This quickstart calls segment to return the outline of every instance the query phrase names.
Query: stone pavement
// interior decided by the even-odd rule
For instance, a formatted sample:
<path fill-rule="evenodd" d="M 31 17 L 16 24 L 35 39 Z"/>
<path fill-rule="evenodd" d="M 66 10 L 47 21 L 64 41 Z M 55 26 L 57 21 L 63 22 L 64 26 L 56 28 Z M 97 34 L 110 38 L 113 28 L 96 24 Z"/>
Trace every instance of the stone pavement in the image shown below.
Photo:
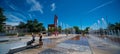
<path fill-rule="evenodd" d="M 17 37 L 13 36 L 15 37 L 7 36 L 4 36 L 0 37 L 0 39 L 2 41 L 7 40 L 9 40 L 5 42 L 0 42 L 0 54 L 5 54 L 10 50 L 8 49 L 15 48 L 25 46 L 26 46 L 26 43 L 32 39 L 31 36 L 29 36 Z M 61 36 L 49 36 L 43 37 L 43 40 L 46 42 L 50 41 L 49 40 L 53 38 L 53 39 L 58 38 L 65 37 L 65 34 L 64 36 L 60 35 Z M 36 37 L 36 42 L 38 42 L 39 37 Z M 46 39 L 50 39 L 47 41 L 46 40 Z"/>
<path fill-rule="evenodd" d="M 53 48 L 54 47 L 59 43 L 72 38 L 76 36 L 75 35 L 72 35 L 68 36 L 58 36 L 60 37 L 54 36 L 54 38 L 51 38 L 52 36 L 48 38 L 43 39 L 43 45 L 36 48 L 29 49 L 15 53 L 16 54 L 38 54 L 40 52 L 45 50 L 46 49 Z M 37 42 L 36 41 L 36 43 L 37 43 Z"/>
<path fill-rule="evenodd" d="M 86 37 L 80 37 L 80 36 L 78 36 L 73 38 L 79 38 L 77 40 L 72 40 L 70 39 L 58 44 L 54 48 L 47 49 L 39 53 L 39 54 L 92 54 L 92 52 L 90 48 Z M 80 38 L 80 39 L 79 39 Z"/>
<path fill-rule="evenodd" d="M 0 36 L 0 42 L 1 42 L 14 41 L 22 39 L 28 39 L 28 40 L 32 38 L 31 36 L 24 36 L 20 37 L 14 36 Z M 57 36 L 51 35 L 53 36 L 43 36 L 42 40 L 43 39 L 54 38 L 58 38 L 66 36 L 65 34 L 61 34 Z M 40 38 L 37 36 L 34 38 L 37 40 Z M 69 35 L 73 35 L 75 34 L 71 34 Z"/>
<path fill-rule="evenodd" d="M 47 40 L 48 43 L 44 43 L 43 41 L 43 45 L 42 48 L 38 48 L 40 47 L 30 49 L 15 53 L 16 54 L 92 54 L 92 52 L 89 45 L 87 38 L 87 37 L 73 36 L 65 36 L 61 38 Z M 76 39 L 77 37 L 77 41 Z"/>

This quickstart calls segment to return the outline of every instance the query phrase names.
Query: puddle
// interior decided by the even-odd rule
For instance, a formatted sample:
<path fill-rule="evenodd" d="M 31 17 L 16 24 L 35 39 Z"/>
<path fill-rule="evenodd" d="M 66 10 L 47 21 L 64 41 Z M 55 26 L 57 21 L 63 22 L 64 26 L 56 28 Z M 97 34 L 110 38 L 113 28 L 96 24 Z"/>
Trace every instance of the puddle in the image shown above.
<path fill-rule="evenodd" d="M 68 43 L 80 45 L 89 46 L 88 42 L 87 37 L 83 37 L 77 36 L 73 38 L 65 41 L 62 43 Z"/>

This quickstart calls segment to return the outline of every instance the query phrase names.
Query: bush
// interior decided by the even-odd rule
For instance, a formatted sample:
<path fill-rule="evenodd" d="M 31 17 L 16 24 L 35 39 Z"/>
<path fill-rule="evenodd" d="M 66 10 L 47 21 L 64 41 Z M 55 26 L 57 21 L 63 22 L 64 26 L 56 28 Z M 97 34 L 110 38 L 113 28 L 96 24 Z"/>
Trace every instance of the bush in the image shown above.
<path fill-rule="evenodd" d="M 23 33 L 19 33 L 18 37 L 19 36 L 25 36 L 25 34 Z"/>
<path fill-rule="evenodd" d="M 8 36 L 16 36 L 18 34 L 8 34 L 10 33 L 6 34 Z M 25 34 L 23 33 L 19 33 L 18 37 L 19 36 L 25 36 Z"/>
<path fill-rule="evenodd" d="M 15 34 L 5 34 L 8 36 L 13 36 L 17 34 Z"/>

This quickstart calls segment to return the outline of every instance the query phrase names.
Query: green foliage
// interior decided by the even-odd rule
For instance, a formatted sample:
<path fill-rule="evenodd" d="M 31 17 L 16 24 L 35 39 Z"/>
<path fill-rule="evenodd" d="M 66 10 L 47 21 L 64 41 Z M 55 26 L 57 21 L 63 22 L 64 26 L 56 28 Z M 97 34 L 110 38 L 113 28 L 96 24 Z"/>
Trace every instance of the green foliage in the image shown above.
<path fill-rule="evenodd" d="M 5 34 L 8 36 L 13 36 L 17 34 L 15 34 Z"/>
<path fill-rule="evenodd" d="M 14 33 L 14 34 L 7 33 L 6 35 L 9 36 L 15 36 L 18 35 Z M 22 33 L 19 33 L 18 37 L 19 36 L 24 36 L 26 34 Z"/>
<path fill-rule="evenodd" d="M 42 30 L 42 31 L 46 31 L 46 29 L 43 25 Z"/>
<path fill-rule="evenodd" d="M 90 27 L 86 27 L 84 31 L 83 30 L 84 33 L 88 33 Z"/>
<path fill-rule="evenodd" d="M 109 22 L 107 29 L 112 30 L 120 30 L 120 23 L 118 22 L 114 24 L 110 24 Z"/>
<path fill-rule="evenodd" d="M 56 30 L 55 29 L 54 26 L 53 28 L 52 26 L 51 29 L 47 30 L 52 33 Z"/>
<path fill-rule="evenodd" d="M 81 32 L 78 26 L 74 26 L 73 28 L 75 29 L 75 33 L 79 34 Z"/>
<path fill-rule="evenodd" d="M 25 36 L 25 34 L 23 33 L 21 33 L 17 36 Z"/>
<path fill-rule="evenodd" d="M 44 26 L 43 27 L 43 23 L 40 23 L 36 20 L 38 19 L 33 19 L 35 20 L 28 20 L 26 24 L 24 22 L 20 22 L 20 25 L 19 23 L 18 28 L 23 29 L 27 28 L 28 30 L 28 32 L 36 32 L 45 31 L 46 30 Z"/>
<path fill-rule="evenodd" d="M 3 14 L 3 11 L 1 7 L 0 9 L 0 32 L 3 32 L 3 24 L 5 20 L 6 22 L 6 18 Z"/>
<path fill-rule="evenodd" d="M 61 33 L 62 27 L 60 26 L 58 26 L 58 32 Z"/>
<path fill-rule="evenodd" d="M 19 27 L 21 29 L 26 27 L 26 24 L 24 22 L 20 22 Z"/>

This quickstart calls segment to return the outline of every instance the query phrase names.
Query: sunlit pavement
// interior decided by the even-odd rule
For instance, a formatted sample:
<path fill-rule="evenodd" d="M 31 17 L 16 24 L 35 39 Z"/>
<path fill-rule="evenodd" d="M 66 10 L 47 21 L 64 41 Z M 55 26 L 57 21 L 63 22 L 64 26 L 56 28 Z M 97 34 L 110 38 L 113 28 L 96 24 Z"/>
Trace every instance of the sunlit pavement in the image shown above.
<path fill-rule="evenodd" d="M 72 38 L 76 36 L 77 35 L 71 35 L 69 36 L 63 36 L 59 38 L 53 38 L 43 39 L 43 45 L 35 48 L 29 49 L 15 53 L 16 54 L 37 54 L 47 49 L 49 49 L 53 48 L 58 44 L 64 41 Z"/>
<path fill-rule="evenodd" d="M 92 54 L 92 52 L 88 43 L 87 37 L 81 37 L 83 36 L 73 34 L 72 36 L 72 34 L 67 36 L 66 35 L 52 36 L 47 37 L 43 37 L 43 45 L 39 46 L 38 47 L 25 50 L 15 53 L 16 54 Z M 32 37 L 21 37 L 21 40 L 12 41 L 3 43 L 0 43 L 1 44 L 0 47 L 1 47 L 0 50 L 3 50 L 1 51 L 0 52 L 0 54 L 5 54 L 10 50 L 8 49 L 19 47 L 26 46 L 26 42 L 32 39 L 30 38 Z M 38 39 L 40 38 L 36 37 L 36 43 L 38 43 Z"/>
<path fill-rule="evenodd" d="M 15 53 L 16 54 L 119 54 L 120 48 L 118 45 L 112 44 L 106 41 L 94 36 L 95 35 L 90 35 L 88 36 L 89 38 L 82 36 L 71 35 L 67 36 L 65 35 L 61 35 L 59 36 L 53 36 L 43 37 L 43 45 L 39 46 L 38 47 L 25 50 Z M 0 43 L 0 54 L 6 54 L 9 50 L 9 49 L 13 48 L 18 47 L 26 46 L 26 42 L 32 39 L 30 38 L 32 37 L 28 37 L 24 36 L 26 37 L 21 37 L 20 36 L 17 40 L 16 37 L 9 40 L 12 40 L 8 42 L 4 42 Z M 36 37 L 36 43 L 38 43 L 38 39 L 40 38 Z M 6 39 L 5 40 L 9 38 L 4 39 L 6 38 L 4 38 L 0 40 Z M 19 38 L 20 38 L 22 39 L 20 40 Z"/>
<path fill-rule="evenodd" d="M 9 40 L 6 42 L 1 42 L 0 45 L 0 54 L 6 54 L 9 50 L 10 49 L 16 47 L 26 46 L 26 42 L 32 39 L 30 38 L 32 37 L 18 37 L 20 38 L 16 37 L 11 37 L 5 36 L 7 37 L 1 37 L 0 39 L 2 40 L 0 41 L 5 40 Z"/>
<path fill-rule="evenodd" d="M 64 36 L 60 38 L 51 39 L 43 40 L 43 44 L 42 48 L 36 48 L 25 50 L 14 54 L 92 54 L 92 52 L 89 46 L 87 38 L 85 37 L 76 36 L 75 34 L 75 36 L 73 35 L 71 36 Z"/>
<path fill-rule="evenodd" d="M 32 39 L 31 36 L 25 36 L 21 37 L 9 36 L 1 36 L 0 39 L 0 54 L 5 54 L 12 48 L 21 47 L 26 46 L 26 43 Z M 58 36 L 49 36 L 43 37 L 43 39 L 46 43 L 48 40 L 46 42 L 46 39 L 55 38 L 60 38 L 65 36 L 66 35 L 62 35 Z M 36 37 L 36 42 L 38 42 L 39 37 Z M 6 42 L 6 40 L 7 40 L 7 41 Z"/>
<path fill-rule="evenodd" d="M 114 44 L 115 43 L 111 43 L 109 42 L 104 40 L 92 35 L 89 35 L 89 36 L 88 40 L 90 45 L 93 52 L 93 54 L 119 54 L 120 52 L 120 47 L 119 46 Z"/>
<path fill-rule="evenodd" d="M 83 37 L 77 36 L 73 38 L 65 41 L 56 45 L 54 48 L 47 49 L 39 53 L 40 54 L 92 54 L 92 52 L 89 45 L 87 38 L 88 37 Z"/>

